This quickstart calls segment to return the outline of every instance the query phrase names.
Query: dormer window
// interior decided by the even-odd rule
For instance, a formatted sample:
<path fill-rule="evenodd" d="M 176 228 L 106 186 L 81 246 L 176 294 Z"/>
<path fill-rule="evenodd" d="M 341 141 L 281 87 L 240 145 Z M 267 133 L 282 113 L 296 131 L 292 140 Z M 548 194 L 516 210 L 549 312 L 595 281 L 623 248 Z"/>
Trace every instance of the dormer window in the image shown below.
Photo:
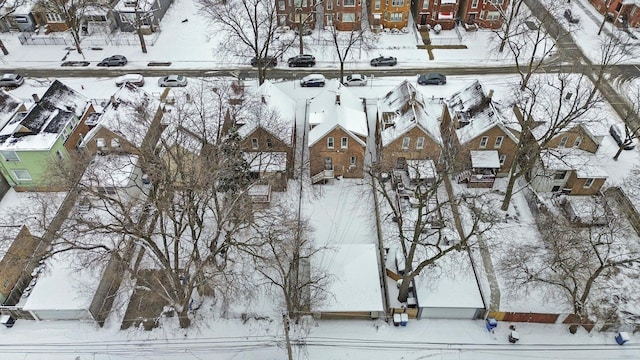
<path fill-rule="evenodd" d="M 96 141 L 96 147 L 101 150 L 105 149 L 106 147 L 106 142 L 104 138 L 97 138 Z"/>
<path fill-rule="evenodd" d="M 578 136 L 575 141 L 573 147 L 577 148 L 581 145 L 582 139 L 582 137 L 580 136 Z"/>
<path fill-rule="evenodd" d="M 256 138 L 252 138 L 251 141 L 251 145 L 253 150 L 258 149 L 259 145 L 258 147 L 258 139 Z"/>

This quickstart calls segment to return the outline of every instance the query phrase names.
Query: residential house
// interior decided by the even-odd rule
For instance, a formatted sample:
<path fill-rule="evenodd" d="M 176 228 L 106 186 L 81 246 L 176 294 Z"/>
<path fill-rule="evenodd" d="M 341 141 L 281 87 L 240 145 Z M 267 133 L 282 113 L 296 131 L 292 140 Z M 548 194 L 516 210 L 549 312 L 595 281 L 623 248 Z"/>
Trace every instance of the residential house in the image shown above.
<path fill-rule="evenodd" d="M 362 6 L 362 0 L 326 0 L 323 5 L 324 21 L 324 26 L 333 26 L 340 31 L 349 31 L 361 29 L 362 13 L 363 13 Z"/>
<path fill-rule="evenodd" d="M 366 144 L 369 131 L 363 101 L 352 94 L 350 90 L 336 80 L 327 82 L 327 87 L 318 95 L 309 101 L 307 112 L 307 120 L 310 128 L 308 138 L 310 169 L 313 183 L 340 176 L 351 178 L 362 178 L 364 174 L 364 160 Z"/>
<path fill-rule="evenodd" d="M 316 26 L 316 11 L 317 13 L 316 4 L 317 4 L 316 0 L 275 0 L 277 8 L 276 8 L 279 26 L 287 26 L 295 29 L 299 27 L 301 23 L 305 28 L 314 29 Z"/>
<path fill-rule="evenodd" d="M 160 101 L 141 88 L 131 84 L 126 84 L 117 90 L 101 113 L 96 113 L 88 119 L 87 123 L 89 130 L 85 133 L 80 146 L 91 155 L 96 154 L 120 153 L 135 154 L 140 154 L 146 151 L 153 151 L 162 131 L 162 118 L 164 113 Z"/>
<path fill-rule="evenodd" d="M 424 27 L 428 26 L 433 27 L 438 24 L 445 30 L 450 30 L 454 28 L 456 21 L 459 17 L 460 7 L 464 1 L 450 0 L 415 0 L 411 5 L 415 23 L 420 27 Z"/>
<path fill-rule="evenodd" d="M 139 155 L 113 153 L 101 156 L 95 156 L 85 171 L 80 181 L 83 187 L 102 196 L 106 196 L 111 198 L 126 199 L 137 197 L 142 194 L 142 190 L 146 182 L 139 163 Z M 90 202 L 94 199 L 86 199 Z"/>
<path fill-rule="evenodd" d="M 640 23 L 640 3 L 635 1 L 615 0 L 590 0 L 590 2 L 599 13 L 608 17 L 616 26 L 626 28 L 636 28 Z"/>
<path fill-rule="evenodd" d="M 545 146 L 545 148 L 575 148 L 594 154 L 598 151 L 600 144 L 600 139 L 596 137 L 585 123 L 577 123 L 576 125 L 571 127 L 564 131 L 560 132 L 549 141 Z M 532 132 L 536 132 L 537 129 L 533 129 Z"/>
<path fill-rule="evenodd" d="M 503 22 L 502 14 L 508 13 L 509 7 L 509 0 L 459 0 L 458 12 L 454 18 L 459 19 L 464 25 L 476 25 L 482 28 L 493 29 L 499 29 Z M 469 27 L 466 28 L 475 29 L 475 26 Z"/>
<path fill-rule="evenodd" d="M 252 104 L 248 105 L 251 109 L 241 119 L 236 117 L 236 123 L 238 134 L 242 139 L 241 146 L 254 178 L 263 180 L 272 186 L 274 191 L 282 191 L 286 189 L 287 179 L 294 177 L 294 156 L 295 140 L 296 106 L 295 101 L 289 97 L 269 81 L 265 81 L 261 86 L 251 93 L 260 102 L 256 107 Z"/>
<path fill-rule="evenodd" d="M 425 98 L 409 81 L 405 80 L 389 92 L 378 102 L 377 123 L 379 133 L 380 161 L 383 167 L 391 169 L 407 170 L 407 160 L 431 160 L 437 163 L 440 159 L 442 140 L 440 136 L 439 122 L 437 116 L 428 112 L 425 106 Z"/>
<path fill-rule="evenodd" d="M 156 31 L 160 22 L 169 8 L 173 1 L 171 0 L 119 0 L 114 7 L 115 17 L 120 31 L 131 32 L 135 31 L 139 20 L 143 33 L 149 34 Z"/>
<path fill-rule="evenodd" d="M 36 1 L 34 0 L 11 0 L 3 2 L 0 12 L 2 19 L 0 22 L 0 29 L 3 31 L 17 31 L 21 32 L 26 31 L 34 31 L 37 25 L 36 20 L 32 14 L 32 10 Z"/>
<path fill-rule="evenodd" d="M 466 182 L 472 187 L 492 187 L 496 176 L 506 176 L 510 171 L 518 141 L 513 130 L 507 127 L 499 111 L 492 102 L 492 91 L 486 93 L 481 83 L 476 80 L 469 86 L 446 99 L 442 118 L 441 127 L 445 155 L 453 168 L 460 172 L 458 180 Z"/>
<path fill-rule="evenodd" d="M 532 188 L 539 192 L 561 192 L 570 195 L 593 195 L 598 193 L 604 184 L 608 176 L 607 172 L 593 161 L 595 156 L 591 153 L 577 148 L 555 148 L 551 149 L 543 149 L 540 153 L 540 162 L 534 167 L 529 175 L 530 181 Z"/>
<path fill-rule="evenodd" d="M 114 17 L 111 9 L 105 7 L 88 5 L 83 10 L 80 29 L 82 35 L 86 36 L 96 34 L 110 34 L 116 29 L 117 23 Z"/>
<path fill-rule="evenodd" d="M 47 170 L 57 159 L 64 160 L 69 159 L 69 154 L 74 151 L 80 140 L 80 134 L 89 131 L 85 121 L 94 111 L 92 104 L 81 94 L 63 84 L 59 81 L 55 80 L 40 99 L 34 94 L 35 104 L 26 112 L 16 113 L 0 131 L 0 153 L 5 161 L 1 161 L 0 170 L 7 181 L 18 190 L 33 190 L 50 191 L 59 189 L 50 182 Z"/>
<path fill-rule="evenodd" d="M 368 4 L 369 14 L 369 22 L 373 30 L 380 30 L 387 28 L 401 29 L 407 27 L 410 14 L 411 0 L 369 0 Z"/>

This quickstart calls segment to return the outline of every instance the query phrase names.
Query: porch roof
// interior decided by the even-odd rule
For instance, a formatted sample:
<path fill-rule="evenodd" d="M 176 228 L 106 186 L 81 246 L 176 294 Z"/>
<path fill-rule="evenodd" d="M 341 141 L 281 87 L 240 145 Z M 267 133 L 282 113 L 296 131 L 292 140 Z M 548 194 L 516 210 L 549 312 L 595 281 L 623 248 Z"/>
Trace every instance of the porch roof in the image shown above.
<path fill-rule="evenodd" d="M 500 164 L 499 155 L 497 150 L 482 150 L 478 151 L 470 151 L 471 160 L 472 168 L 492 168 L 496 169 L 500 168 Z"/>
<path fill-rule="evenodd" d="M 432 179 L 436 177 L 435 165 L 433 160 L 407 160 L 407 163 L 409 178 L 413 180 Z"/>

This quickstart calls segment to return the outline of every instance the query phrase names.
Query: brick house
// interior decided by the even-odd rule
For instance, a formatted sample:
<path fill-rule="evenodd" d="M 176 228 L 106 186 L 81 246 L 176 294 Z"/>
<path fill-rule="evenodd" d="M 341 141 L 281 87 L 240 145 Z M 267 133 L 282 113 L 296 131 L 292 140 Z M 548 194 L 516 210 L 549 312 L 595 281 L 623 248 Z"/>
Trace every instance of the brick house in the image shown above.
<path fill-rule="evenodd" d="M 590 2 L 599 13 L 609 17 L 617 27 L 625 27 L 634 28 L 640 25 L 640 3 L 634 1 L 614 0 L 610 1 L 600 0 L 589 0 Z"/>
<path fill-rule="evenodd" d="M 507 127 L 500 113 L 492 101 L 492 91 L 486 93 L 481 83 L 476 80 L 468 87 L 454 94 L 445 101 L 441 125 L 445 156 L 455 171 L 459 173 L 458 178 L 459 182 L 467 182 L 470 187 L 492 187 L 495 177 L 507 176 L 511 167 L 518 141 L 513 130 Z"/>
<path fill-rule="evenodd" d="M 415 23 L 420 26 L 429 26 L 433 27 L 437 24 L 440 24 L 444 30 L 450 30 L 454 28 L 456 18 L 458 17 L 459 11 L 462 1 L 450 0 L 419 0 L 412 2 L 411 9 L 414 16 Z"/>
<path fill-rule="evenodd" d="M 252 95 L 257 97 L 259 104 L 248 116 L 244 117 L 238 128 L 238 133 L 242 139 L 241 145 L 246 159 L 250 166 L 253 177 L 263 179 L 271 185 L 274 191 L 285 191 L 287 179 L 293 177 L 294 171 L 295 127 L 296 122 L 295 101 L 286 95 L 269 81 L 265 81 Z"/>
<path fill-rule="evenodd" d="M 342 31 L 348 31 L 360 29 L 362 17 L 362 0 L 326 0 L 323 11 L 324 13 L 324 26 L 335 26 L 336 29 Z"/>
<path fill-rule="evenodd" d="M 275 0 L 276 2 L 277 21 L 279 26 L 288 26 L 292 28 L 298 28 L 299 24 L 302 22 L 305 27 L 313 29 L 316 25 L 316 0 Z"/>
<path fill-rule="evenodd" d="M 442 141 L 440 135 L 439 123 L 436 115 L 428 113 L 425 107 L 425 100 L 423 96 L 412 84 L 405 80 L 389 92 L 378 103 L 378 109 L 376 122 L 378 129 L 378 135 L 380 162 L 384 168 L 407 170 L 407 160 L 433 160 L 436 164 L 440 159 Z"/>
<path fill-rule="evenodd" d="M 369 0 L 368 4 L 369 12 L 369 22 L 372 28 L 380 30 L 386 28 L 393 28 L 400 29 L 406 27 L 408 24 L 408 17 L 410 16 L 411 4 L 411 0 Z"/>
<path fill-rule="evenodd" d="M 350 90 L 336 80 L 328 81 L 326 89 L 308 103 L 307 118 L 310 129 L 308 135 L 308 142 L 310 162 L 310 174 L 314 183 L 340 176 L 348 178 L 364 178 L 364 160 L 368 131 L 367 119 L 363 101 L 352 94 Z"/>
<path fill-rule="evenodd" d="M 463 24 L 477 24 L 477 26 L 484 28 L 495 29 L 499 28 L 503 22 L 502 16 L 499 14 L 508 12 L 509 0 L 459 0 L 459 10 L 457 16 Z"/>

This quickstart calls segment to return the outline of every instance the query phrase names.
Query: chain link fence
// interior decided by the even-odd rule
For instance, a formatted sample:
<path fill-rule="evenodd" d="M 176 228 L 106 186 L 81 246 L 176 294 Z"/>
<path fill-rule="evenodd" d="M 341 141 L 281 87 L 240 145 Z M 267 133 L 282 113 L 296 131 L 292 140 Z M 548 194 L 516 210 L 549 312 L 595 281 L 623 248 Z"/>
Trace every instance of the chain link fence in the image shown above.
<path fill-rule="evenodd" d="M 116 32 L 115 34 L 109 35 L 100 34 L 81 38 L 81 44 L 85 47 L 118 46 L 140 46 L 140 41 L 136 33 L 128 33 Z M 21 32 L 18 36 L 21 45 L 63 45 L 75 47 L 74 39 L 68 32 L 62 33 L 57 33 L 46 35 L 39 35 L 29 32 Z M 161 33 L 157 31 L 149 35 L 144 35 L 146 46 L 153 46 Z"/>

